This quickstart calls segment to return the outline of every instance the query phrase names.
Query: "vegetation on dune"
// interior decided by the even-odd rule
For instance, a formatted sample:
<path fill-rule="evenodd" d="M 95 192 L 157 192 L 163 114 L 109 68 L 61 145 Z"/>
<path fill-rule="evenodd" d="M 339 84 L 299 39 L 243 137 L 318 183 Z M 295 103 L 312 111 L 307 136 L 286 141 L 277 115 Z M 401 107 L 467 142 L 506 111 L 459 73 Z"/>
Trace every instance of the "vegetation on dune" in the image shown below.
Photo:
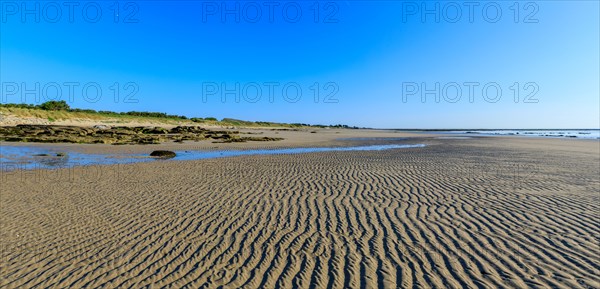
<path fill-rule="evenodd" d="M 61 111 L 66 111 L 70 110 L 70 108 L 66 101 L 50 101 L 43 103 L 37 107 L 44 110 Z"/>
<path fill-rule="evenodd" d="M 9 108 L 16 108 L 32 110 L 38 110 L 63 112 L 74 113 L 93 114 L 111 117 L 128 116 L 151 118 L 178 119 L 181 120 L 187 120 L 187 116 L 174 115 L 158 112 L 146 112 L 136 111 L 122 112 L 102 111 L 98 111 L 91 109 L 70 108 L 66 101 L 48 101 L 39 105 L 23 104 L 0 104 L 0 107 Z M 33 114 L 29 116 L 36 116 Z"/>
<path fill-rule="evenodd" d="M 284 127 L 291 128 L 312 127 L 325 128 L 329 127 L 334 128 L 358 128 L 345 125 L 313 125 L 301 123 L 294 123 L 290 124 L 261 121 L 254 122 L 241 120 L 230 118 L 223 118 L 220 122 L 217 118 L 211 117 L 195 117 L 189 118 L 182 115 L 171 115 L 160 112 L 154 112 L 132 111 L 126 112 L 100 111 L 89 109 L 71 108 L 66 101 L 48 101 L 39 105 L 10 103 L 6 104 L 0 103 L 0 111 L 6 111 L 22 117 L 33 117 L 47 119 L 51 122 L 59 120 L 76 119 L 83 119 L 100 120 L 108 118 L 114 118 L 128 120 L 162 122 L 170 124 L 189 123 L 199 123 L 215 125 L 246 127 Z"/>

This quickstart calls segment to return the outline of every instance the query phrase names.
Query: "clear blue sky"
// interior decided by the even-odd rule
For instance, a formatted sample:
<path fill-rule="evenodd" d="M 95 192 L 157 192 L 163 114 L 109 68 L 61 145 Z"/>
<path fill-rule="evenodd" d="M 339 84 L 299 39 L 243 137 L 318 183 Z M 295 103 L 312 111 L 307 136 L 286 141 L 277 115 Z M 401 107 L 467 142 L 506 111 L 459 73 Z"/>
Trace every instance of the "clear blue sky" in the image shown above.
<path fill-rule="evenodd" d="M 480 2 L 470 7 L 469 2 L 373 1 L 300 2 L 276 1 L 270 8 L 268 2 L 177 1 L 120 2 L 118 10 L 113 1 L 77 2 L 75 6 L 61 2 L 20 2 L 2 1 L 2 17 L 0 24 L 2 102 L 39 103 L 58 95 L 73 107 L 121 111 L 159 111 L 190 116 L 228 117 L 249 120 L 353 125 L 386 128 L 598 128 L 600 123 L 599 60 L 599 1 L 564 1 L 502 2 Z M 225 9 L 236 9 L 239 4 L 239 21 L 235 12 L 227 13 Z M 423 89 L 432 90 L 425 95 L 425 103 L 421 99 Z M 457 86 L 463 95 L 457 100 Z M 434 18 L 438 4 L 439 20 Z M 318 103 L 314 98 L 319 86 Z M 258 100 L 257 87 L 263 93 Z M 503 91 L 496 97 L 497 87 Z M 118 100 L 114 97 L 118 85 Z"/>

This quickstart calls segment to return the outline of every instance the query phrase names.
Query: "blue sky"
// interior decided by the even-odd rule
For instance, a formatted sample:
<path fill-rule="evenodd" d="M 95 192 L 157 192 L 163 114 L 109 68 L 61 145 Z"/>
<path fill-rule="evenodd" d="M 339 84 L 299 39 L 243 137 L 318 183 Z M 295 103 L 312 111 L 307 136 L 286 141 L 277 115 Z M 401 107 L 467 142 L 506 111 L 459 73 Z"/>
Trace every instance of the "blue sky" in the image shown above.
<path fill-rule="evenodd" d="M 2 102 L 38 103 L 50 99 L 66 99 L 72 107 L 122 111 L 159 111 L 190 116 L 245 119 L 249 120 L 352 125 L 385 128 L 598 128 L 600 123 L 599 58 L 599 5 L 597 1 L 478 2 L 390 1 L 273 1 L 269 2 L 219 1 L 168 1 L 124 2 L 107 2 L 3 1 L 0 23 Z"/>

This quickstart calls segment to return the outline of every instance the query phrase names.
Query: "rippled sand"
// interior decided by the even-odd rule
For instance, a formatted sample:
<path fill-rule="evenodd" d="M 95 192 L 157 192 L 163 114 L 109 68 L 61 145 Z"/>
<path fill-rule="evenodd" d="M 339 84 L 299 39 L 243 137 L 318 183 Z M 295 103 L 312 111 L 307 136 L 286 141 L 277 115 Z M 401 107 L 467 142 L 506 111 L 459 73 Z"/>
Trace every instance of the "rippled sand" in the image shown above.
<path fill-rule="evenodd" d="M 423 148 L 380 151 L 327 152 L 295 155 L 255 156 L 180 162 L 161 162 L 50 171 L 16 172 L 3 173 L 0 195 L 1 236 L 0 286 L 4 288 L 54 287 L 209 288 L 515 288 L 600 288 L 599 216 L 600 202 L 600 147 L 598 141 L 497 138 L 443 139 L 432 137 L 418 140 L 429 145 Z"/>

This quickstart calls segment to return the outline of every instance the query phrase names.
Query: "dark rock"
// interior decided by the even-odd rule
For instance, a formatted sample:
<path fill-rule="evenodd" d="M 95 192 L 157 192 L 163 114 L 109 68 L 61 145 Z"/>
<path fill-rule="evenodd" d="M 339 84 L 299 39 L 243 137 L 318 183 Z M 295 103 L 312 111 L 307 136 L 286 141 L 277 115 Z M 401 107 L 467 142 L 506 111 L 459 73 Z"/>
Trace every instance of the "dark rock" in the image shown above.
<path fill-rule="evenodd" d="M 243 137 L 242 139 L 246 141 L 279 141 L 284 139 L 282 138 L 264 137 L 263 137 Z"/>
<path fill-rule="evenodd" d="M 176 153 L 171 151 L 161 150 L 156 150 L 158 151 L 154 151 L 149 155 L 153 157 L 168 158 L 172 158 L 176 156 Z"/>
<path fill-rule="evenodd" d="M 220 141 L 216 141 L 212 143 L 228 143 L 240 142 L 244 142 L 248 141 L 244 138 L 227 138 Z"/>
<path fill-rule="evenodd" d="M 160 127 L 155 127 L 153 128 L 146 129 L 142 132 L 144 133 L 147 134 L 167 134 L 169 131 L 167 129 Z"/>
<path fill-rule="evenodd" d="M 20 137 L 9 137 L 5 138 L 5 141 L 10 142 L 25 142 L 27 141 L 26 138 Z"/>
<path fill-rule="evenodd" d="M 14 142 L 66 143 L 81 143 L 92 144 L 97 143 L 121 145 L 127 144 L 130 145 L 141 144 L 145 145 L 152 144 L 157 144 L 169 141 L 198 141 L 208 139 L 213 139 L 225 142 L 264 141 L 278 140 L 279 139 L 261 138 L 241 138 L 238 131 L 212 131 L 196 126 L 179 126 L 169 130 L 159 127 L 131 127 L 119 126 L 111 127 L 105 126 L 85 127 L 46 125 L 18 125 L 10 127 L 0 127 L 0 140 Z"/>

